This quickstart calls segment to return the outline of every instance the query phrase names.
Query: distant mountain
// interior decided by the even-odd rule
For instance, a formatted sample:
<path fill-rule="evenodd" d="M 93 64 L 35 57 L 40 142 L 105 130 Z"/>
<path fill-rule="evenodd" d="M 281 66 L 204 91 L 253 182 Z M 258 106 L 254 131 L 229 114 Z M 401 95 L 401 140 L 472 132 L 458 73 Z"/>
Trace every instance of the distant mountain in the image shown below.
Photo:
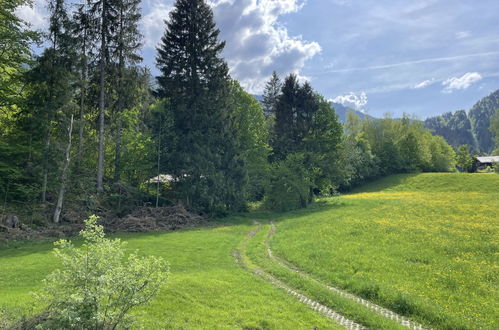
<path fill-rule="evenodd" d="M 426 128 L 431 129 L 435 135 L 443 136 L 451 146 L 457 147 L 464 144 L 471 146 L 476 150 L 478 150 L 478 144 L 472 131 L 471 123 L 467 115 L 465 110 L 460 110 L 453 113 L 451 112 L 445 113 L 439 116 L 426 119 L 424 123 Z"/>
<path fill-rule="evenodd" d="M 334 108 L 336 113 L 338 114 L 339 120 L 341 123 L 345 123 L 346 119 L 346 116 L 349 111 L 354 111 L 355 114 L 361 118 L 372 118 L 372 117 L 360 111 L 350 108 L 348 108 L 343 105 L 338 103 L 330 102 L 331 106 Z"/>
<path fill-rule="evenodd" d="M 479 146 L 482 151 L 488 154 L 492 152 L 495 146 L 494 137 L 490 130 L 490 120 L 491 118 L 499 107 L 499 89 L 493 93 L 477 102 L 470 110 L 468 116 L 471 122 L 473 134 L 475 135 Z"/>
<path fill-rule="evenodd" d="M 450 145 L 457 147 L 463 144 L 466 144 L 472 147 L 474 153 L 489 154 L 494 148 L 494 141 L 493 136 L 489 129 L 490 125 L 490 120 L 499 106 L 499 89 L 493 93 L 477 102 L 470 110 L 468 114 L 462 109 L 453 113 L 446 113 L 442 115 L 426 119 L 424 123 L 426 127 L 432 130 L 435 135 L 439 135 L 444 137 Z"/>
<path fill-rule="evenodd" d="M 334 108 L 336 113 L 338 114 L 339 120 L 342 124 L 346 121 L 346 114 L 350 111 L 354 111 L 356 115 L 360 117 L 361 118 L 372 118 L 372 117 L 360 111 L 355 110 L 351 108 L 348 108 L 343 105 L 338 103 L 330 102 L 330 105 Z M 252 95 L 255 99 L 261 103 L 263 102 L 263 97 L 262 95 L 252 94 Z"/>
<path fill-rule="evenodd" d="M 261 103 L 263 102 L 263 97 L 262 95 L 252 94 L 252 95 L 255 99 Z"/>

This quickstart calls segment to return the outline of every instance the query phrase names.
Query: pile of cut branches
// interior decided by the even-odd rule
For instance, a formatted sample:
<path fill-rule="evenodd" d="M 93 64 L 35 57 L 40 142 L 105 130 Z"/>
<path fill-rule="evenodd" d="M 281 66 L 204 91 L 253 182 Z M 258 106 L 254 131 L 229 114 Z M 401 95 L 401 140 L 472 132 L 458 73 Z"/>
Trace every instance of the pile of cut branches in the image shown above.
<path fill-rule="evenodd" d="M 103 221 L 106 230 L 113 232 L 143 232 L 160 231 L 175 230 L 196 227 L 206 222 L 206 218 L 188 211 L 181 203 L 177 205 L 168 207 L 160 207 L 156 208 L 152 207 L 145 207 L 137 209 L 130 214 L 122 218 L 115 218 Z"/>

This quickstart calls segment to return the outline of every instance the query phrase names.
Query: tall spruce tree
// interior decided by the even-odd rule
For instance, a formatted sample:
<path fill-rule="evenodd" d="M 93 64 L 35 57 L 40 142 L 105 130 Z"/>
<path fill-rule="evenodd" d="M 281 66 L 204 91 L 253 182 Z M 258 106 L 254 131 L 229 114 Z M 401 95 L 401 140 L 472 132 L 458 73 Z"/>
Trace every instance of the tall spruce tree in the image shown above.
<path fill-rule="evenodd" d="M 92 23 L 87 6 L 80 4 L 77 8 L 73 15 L 72 22 L 72 31 L 75 42 L 75 53 L 76 51 L 78 61 L 77 66 L 79 73 L 79 97 L 78 142 L 78 146 L 76 160 L 76 167 L 79 173 L 82 160 L 84 145 L 85 115 L 87 104 L 87 91 L 89 83 L 88 79 L 89 75 L 89 69 L 90 51 L 93 45 Z"/>
<path fill-rule="evenodd" d="M 269 116 L 275 114 L 277 102 L 281 93 L 282 83 L 276 71 L 273 71 L 272 75 L 269 81 L 266 83 L 263 95 L 263 107 L 265 115 Z"/>
<path fill-rule="evenodd" d="M 171 99 L 169 104 L 173 112 L 173 128 L 175 136 L 173 150 L 170 156 L 169 169 L 177 179 L 176 190 L 180 197 L 187 205 L 210 212 L 241 208 L 244 203 L 244 162 L 237 158 L 239 151 L 236 144 L 235 133 L 230 124 L 232 115 L 229 105 L 229 81 L 228 66 L 221 56 L 225 43 L 218 40 L 220 31 L 216 29 L 211 8 L 204 0 L 177 0 L 168 20 L 166 30 L 158 49 L 157 64 L 162 74 L 157 78 L 159 86 L 158 95 Z"/>
<path fill-rule="evenodd" d="M 275 121 L 273 135 L 271 139 L 271 143 L 273 150 L 273 160 L 281 160 L 285 159 L 287 155 L 295 151 L 295 144 L 296 138 L 295 133 L 296 129 L 295 125 L 296 121 L 298 98 L 298 92 L 300 88 L 296 75 L 290 74 L 285 80 L 282 87 L 282 91 L 277 101 L 275 109 Z"/>
<path fill-rule="evenodd" d="M 53 123 L 58 124 L 68 112 L 68 106 L 72 101 L 72 73 L 74 61 L 74 53 L 72 49 L 73 41 L 70 30 L 70 23 L 66 7 L 64 0 L 52 0 L 48 2 L 48 7 L 50 15 L 48 37 L 51 44 L 38 59 L 37 64 L 31 75 L 35 98 L 31 101 L 35 100 L 39 104 L 34 104 L 34 108 L 38 107 L 41 113 L 45 113 L 43 120 L 45 127 L 42 128 L 46 133 L 42 164 L 42 181 L 41 196 L 42 202 L 46 202 L 49 169 L 51 156 Z"/>
<path fill-rule="evenodd" d="M 138 25 L 141 15 L 139 7 L 141 0 L 119 0 L 116 7 L 117 13 L 117 33 L 114 41 L 115 45 L 113 56 L 116 62 L 117 84 L 117 91 L 116 89 L 117 99 L 115 108 L 116 118 L 116 130 L 115 165 L 114 180 L 118 182 L 121 178 L 122 167 L 121 160 L 122 156 L 123 114 L 124 109 L 129 105 L 127 101 L 127 72 L 134 72 L 134 70 L 127 70 L 128 66 L 133 67 L 143 59 L 137 54 L 140 49 L 142 37 L 138 29 Z"/>
<path fill-rule="evenodd" d="M 96 39 L 99 41 L 98 51 L 99 73 L 99 104 L 98 127 L 98 151 L 97 174 L 97 192 L 101 193 L 105 190 L 103 184 L 105 165 L 105 143 L 104 139 L 105 129 L 105 114 L 108 103 L 107 101 L 106 83 L 108 74 L 110 58 L 110 45 L 115 38 L 117 33 L 116 24 L 118 15 L 116 1 L 114 0 L 87 0 L 90 8 L 89 13 L 93 21 L 97 23 L 94 31 Z"/>

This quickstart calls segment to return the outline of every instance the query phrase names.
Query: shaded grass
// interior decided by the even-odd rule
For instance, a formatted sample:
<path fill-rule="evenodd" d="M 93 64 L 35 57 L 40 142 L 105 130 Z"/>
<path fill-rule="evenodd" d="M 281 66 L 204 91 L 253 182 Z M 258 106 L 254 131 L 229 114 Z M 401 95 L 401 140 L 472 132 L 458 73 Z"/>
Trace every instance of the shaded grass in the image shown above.
<path fill-rule="evenodd" d="M 421 175 L 394 176 L 369 185 L 353 194 L 333 199 L 327 199 L 324 209 L 311 213 L 296 213 L 285 216 L 286 220 L 280 222 L 274 239 L 271 243 L 275 253 L 309 273 L 326 282 L 348 290 L 387 307 L 401 314 L 411 316 L 423 323 L 430 324 L 438 328 L 453 329 L 498 328 L 498 270 L 499 176 L 484 174 L 419 174 Z"/>
<path fill-rule="evenodd" d="M 206 329 L 239 328 L 253 329 L 282 328 L 332 328 L 331 322 L 264 281 L 242 269 L 235 261 L 231 253 L 251 228 L 249 224 L 239 221 L 237 225 L 208 229 L 156 234 L 144 234 L 120 235 L 128 244 L 130 251 L 137 249 L 139 254 L 161 256 L 170 262 L 172 276 L 157 298 L 148 306 L 140 308 L 135 311 L 142 324 L 147 328 L 202 328 Z M 50 252 L 52 245 L 48 243 L 32 243 L 23 243 L 16 248 L 0 248 L 0 304 L 11 308 L 32 306 L 33 302 L 29 292 L 39 290 L 41 280 L 56 267 L 57 263 Z"/>

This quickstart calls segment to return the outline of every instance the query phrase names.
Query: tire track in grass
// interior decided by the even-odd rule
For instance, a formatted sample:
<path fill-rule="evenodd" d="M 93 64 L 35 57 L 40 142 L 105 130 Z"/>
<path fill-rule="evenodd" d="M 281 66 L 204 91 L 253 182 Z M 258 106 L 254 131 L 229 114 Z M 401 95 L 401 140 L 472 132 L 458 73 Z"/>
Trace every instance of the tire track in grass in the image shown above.
<path fill-rule="evenodd" d="M 232 254 L 235 258 L 237 263 L 241 265 L 245 269 L 259 276 L 274 286 L 283 290 L 293 296 L 299 301 L 307 306 L 339 324 L 347 329 L 356 330 L 367 329 L 367 328 L 353 321 L 312 299 L 294 290 L 281 281 L 259 268 L 252 264 L 246 256 L 245 251 L 248 243 L 261 229 L 261 224 L 257 222 L 253 223 L 257 226 L 248 233 L 243 241 Z"/>
<path fill-rule="evenodd" d="M 307 279 L 316 283 L 327 289 L 336 293 L 343 297 L 347 298 L 359 303 L 375 312 L 404 326 L 414 330 L 431 330 L 431 328 L 425 327 L 422 325 L 390 310 L 340 289 L 328 285 L 314 278 L 309 274 L 302 271 L 295 266 L 290 264 L 275 256 L 270 247 L 270 241 L 275 233 L 276 229 L 275 223 L 271 221 L 271 228 L 265 242 L 269 257 L 281 266 L 306 278 Z"/>

